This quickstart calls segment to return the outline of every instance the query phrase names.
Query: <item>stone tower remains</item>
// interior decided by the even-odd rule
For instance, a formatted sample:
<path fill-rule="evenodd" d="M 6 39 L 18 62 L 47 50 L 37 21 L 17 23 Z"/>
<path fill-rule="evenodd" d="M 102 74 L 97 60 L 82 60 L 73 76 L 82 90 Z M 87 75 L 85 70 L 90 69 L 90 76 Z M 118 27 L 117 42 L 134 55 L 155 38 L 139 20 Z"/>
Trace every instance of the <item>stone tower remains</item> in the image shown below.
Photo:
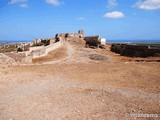
<path fill-rule="evenodd" d="M 79 38 L 84 38 L 84 31 L 83 30 L 79 30 L 78 32 L 79 36 Z"/>

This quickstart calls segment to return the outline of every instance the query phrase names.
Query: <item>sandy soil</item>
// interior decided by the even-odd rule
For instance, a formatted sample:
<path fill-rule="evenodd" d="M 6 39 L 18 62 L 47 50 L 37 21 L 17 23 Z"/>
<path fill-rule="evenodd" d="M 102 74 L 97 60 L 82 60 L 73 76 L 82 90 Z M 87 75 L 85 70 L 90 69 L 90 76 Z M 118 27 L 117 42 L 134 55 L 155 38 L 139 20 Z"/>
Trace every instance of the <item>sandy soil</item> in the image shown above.
<path fill-rule="evenodd" d="M 145 119 L 150 120 L 154 119 L 157 120 L 160 118 L 135 118 L 127 117 L 128 114 L 160 114 L 160 62 L 135 62 L 130 60 L 140 59 L 142 58 L 135 58 L 123 57 L 109 51 L 109 44 L 105 50 L 97 49 L 84 48 L 84 41 L 70 41 L 65 43 L 62 47 L 52 52 L 44 58 L 34 59 L 32 65 L 12 65 L 13 60 L 5 55 L 1 55 L 0 60 L 0 100 L 0 120 L 128 120 L 132 119 L 145 120 Z M 147 59 L 160 59 L 158 58 L 144 58 Z"/>

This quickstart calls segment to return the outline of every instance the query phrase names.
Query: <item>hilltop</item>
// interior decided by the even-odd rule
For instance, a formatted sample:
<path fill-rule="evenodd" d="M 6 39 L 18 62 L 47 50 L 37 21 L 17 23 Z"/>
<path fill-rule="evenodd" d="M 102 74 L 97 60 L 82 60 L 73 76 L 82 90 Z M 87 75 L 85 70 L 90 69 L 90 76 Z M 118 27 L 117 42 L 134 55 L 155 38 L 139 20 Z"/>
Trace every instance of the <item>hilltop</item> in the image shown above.
<path fill-rule="evenodd" d="M 160 114 L 159 107 L 160 94 L 159 96 L 160 88 L 160 70 L 160 63 L 155 61 L 160 57 L 150 57 L 144 58 L 120 56 L 120 55 L 110 51 L 111 44 L 105 44 L 105 49 L 97 48 L 96 49 L 90 48 L 86 48 L 86 43 L 82 38 L 77 38 L 71 39 L 62 42 L 61 45 L 44 56 L 32 58 L 32 61 L 21 59 L 26 57 L 21 53 L 13 56 L 14 53 L 0 53 L 0 72 L 1 76 L 0 81 L 0 119 L 28 119 L 33 120 L 37 119 L 42 120 L 46 119 L 53 120 L 75 120 L 90 119 L 95 120 L 118 119 L 125 119 L 127 114 L 145 113 L 146 114 Z"/>

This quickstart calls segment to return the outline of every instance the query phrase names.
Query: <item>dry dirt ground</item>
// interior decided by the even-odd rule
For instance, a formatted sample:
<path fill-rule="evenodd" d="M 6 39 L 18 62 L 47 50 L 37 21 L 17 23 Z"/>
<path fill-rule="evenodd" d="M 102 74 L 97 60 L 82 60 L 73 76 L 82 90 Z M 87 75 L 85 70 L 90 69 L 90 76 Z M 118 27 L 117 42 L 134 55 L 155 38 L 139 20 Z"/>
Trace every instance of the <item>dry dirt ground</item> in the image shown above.
<path fill-rule="evenodd" d="M 99 49 L 84 48 L 84 41 L 70 41 L 64 43 L 63 46 L 52 52 L 48 56 L 38 59 L 34 59 L 32 64 L 28 65 L 12 65 L 13 60 L 5 55 L 0 56 L 0 104 L 0 120 L 128 120 L 132 119 L 145 120 L 158 120 L 159 118 L 142 118 L 128 117 L 129 114 L 160 114 L 160 62 L 135 62 L 131 60 L 142 59 L 140 58 L 135 58 L 123 57 L 109 51 L 109 44 L 105 50 Z M 144 58 L 147 59 L 160 59 L 158 58 Z"/>

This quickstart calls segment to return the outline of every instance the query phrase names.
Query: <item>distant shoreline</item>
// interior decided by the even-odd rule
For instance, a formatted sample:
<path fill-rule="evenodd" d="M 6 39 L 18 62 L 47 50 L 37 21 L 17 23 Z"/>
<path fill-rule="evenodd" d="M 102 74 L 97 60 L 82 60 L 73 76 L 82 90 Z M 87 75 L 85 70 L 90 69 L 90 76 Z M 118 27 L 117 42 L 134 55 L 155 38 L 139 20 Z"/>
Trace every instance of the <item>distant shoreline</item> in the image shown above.
<path fill-rule="evenodd" d="M 28 43 L 33 41 L 29 40 L 25 40 L 23 41 L 24 40 L 20 40 L 18 41 L 19 40 L 15 41 L 13 40 L 11 41 L 7 40 L 9 41 L 5 40 L 2 40 L 4 41 L 0 41 L 0 45 L 2 43 Z"/>
<path fill-rule="evenodd" d="M 152 43 L 156 43 L 160 44 L 160 40 L 107 40 L 106 43 L 150 43 L 148 44 Z M 0 40 L 0 43 L 26 43 L 31 42 L 34 40 Z"/>
<path fill-rule="evenodd" d="M 108 43 L 160 43 L 160 40 L 107 40 Z"/>

